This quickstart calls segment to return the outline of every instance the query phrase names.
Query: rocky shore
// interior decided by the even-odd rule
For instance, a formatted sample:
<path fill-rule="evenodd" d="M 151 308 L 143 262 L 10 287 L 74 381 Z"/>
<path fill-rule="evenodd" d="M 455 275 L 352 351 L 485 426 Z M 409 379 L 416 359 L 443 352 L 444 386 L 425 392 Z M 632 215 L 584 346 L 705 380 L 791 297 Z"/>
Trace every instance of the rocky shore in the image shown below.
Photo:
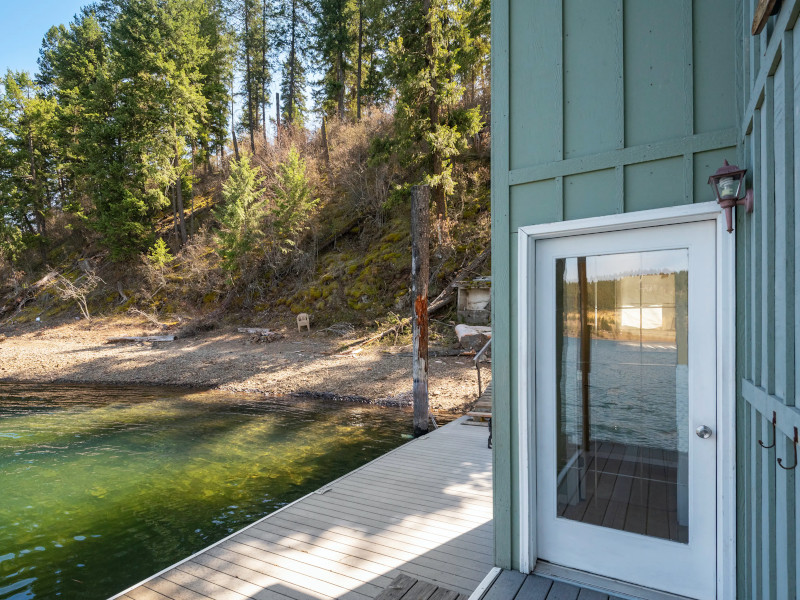
<path fill-rule="evenodd" d="M 300 333 L 287 328 L 278 331 L 285 337 L 270 343 L 254 343 L 248 334 L 238 333 L 236 327 L 226 327 L 169 342 L 106 343 L 111 337 L 152 335 L 158 332 L 135 321 L 96 319 L 92 321 L 70 322 L 52 326 L 36 324 L 0 328 L 5 338 L 0 343 L 0 381 L 25 381 L 59 383 L 139 384 L 211 388 L 276 396 L 309 395 L 335 400 L 365 402 L 392 406 L 410 404 L 411 376 L 410 348 L 397 346 L 370 346 L 352 355 L 338 351 L 348 340 L 320 332 Z M 475 369 L 470 356 L 431 356 L 429 368 L 430 406 L 434 411 L 463 412 L 475 401 L 477 393 Z M 488 379 L 489 365 L 483 375 Z"/>

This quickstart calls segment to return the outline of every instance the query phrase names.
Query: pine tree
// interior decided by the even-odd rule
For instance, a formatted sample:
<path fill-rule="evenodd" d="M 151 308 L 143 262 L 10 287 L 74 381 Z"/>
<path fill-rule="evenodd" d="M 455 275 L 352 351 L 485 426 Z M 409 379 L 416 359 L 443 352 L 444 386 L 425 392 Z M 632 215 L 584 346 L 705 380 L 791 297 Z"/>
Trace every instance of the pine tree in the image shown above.
<path fill-rule="evenodd" d="M 322 108 L 329 116 L 335 114 L 342 120 L 345 116 L 345 101 L 347 80 L 352 71 L 352 66 L 349 60 L 357 40 L 352 26 L 357 15 L 357 9 L 352 0 L 320 0 L 314 30 L 315 43 L 320 62 L 326 66 L 322 81 L 323 93 Z"/>
<path fill-rule="evenodd" d="M 0 138 L 3 142 L 0 146 L 0 190 L 2 194 L 2 226 L 0 234 L 6 254 L 12 254 L 17 241 L 27 238 L 26 243 L 30 246 L 34 240 L 43 244 L 47 231 L 47 218 L 56 201 L 57 192 L 54 182 L 57 148 L 55 143 L 54 128 L 56 103 L 54 99 L 44 97 L 27 72 L 8 72 L 2 80 L 2 93 L 0 97 Z"/>
<path fill-rule="evenodd" d="M 220 229 L 217 235 L 220 246 L 218 251 L 223 261 L 224 268 L 233 274 L 241 269 L 243 259 L 251 252 L 263 235 L 263 222 L 266 211 L 262 187 L 264 178 L 259 176 L 257 168 L 252 167 L 249 156 L 245 154 L 241 159 L 232 161 L 230 176 L 223 186 L 223 205 L 216 211 L 215 215 L 220 225 Z"/>
<path fill-rule="evenodd" d="M 228 136 L 227 132 L 230 96 L 228 83 L 233 76 L 235 49 L 235 32 L 228 24 L 222 0 L 207 0 L 202 10 L 200 24 L 200 34 L 204 45 L 208 50 L 205 60 L 198 66 L 202 77 L 202 95 L 206 103 L 207 120 L 201 122 L 198 140 L 201 150 L 201 160 L 206 164 L 207 170 L 210 165 L 210 157 L 224 148 Z"/>
<path fill-rule="evenodd" d="M 89 210 L 89 200 L 93 195 L 93 175 L 97 175 L 96 184 L 102 187 L 105 177 L 95 170 L 106 161 L 108 152 L 115 146 L 116 138 L 108 122 L 115 99 L 109 80 L 109 52 L 107 35 L 96 15 L 95 7 L 82 10 L 68 27 L 60 26 L 51 28 L 46 35 L 40 52 L 38 81 L 47 95 L 57 100 L 56 119 L 54 126 L 59 155 L 58 176 L 60 194 L 65 208 L 80 213 Z"/>
<path fill-rule="evenodd" d="M 311 4 L 309 0 L 279 0 L 278 10 L 276 16 L 278 27 L 278 50 L 286 56 L 282 66 L 281 93 L 283 120 L 288 126 L 302 126 L 302 114 L 305 108 L 306 65 L 310 51 L 312 16 Z"/>
<path fill-rule="evenodd" d="M 319 198 L 313 198 L 311 187 L 308 181 L 305 161 L 300 156 L 296 148 L 292 147 L 285 161 L 279 165 L 274 189 L 275 197 L 275 205 L 271 212 L 273 226 L 276 240 L 279 250 L 285 253 L 296 246 L 300 236 L 306 228 L 305 224 L 309 221 L 310 214 L 319 202 Z"/>
<path fill-rule="evenodd" d="M 280 93 L 281 93 L 281 110 L 283 123 L 300 128 L 305 127 L 307 112 L 305 91 L 307 84 L 304 64 L 297 59 L 292 63 L 288 55 L 282 66 Z"/>
<path fill-rule="evenodd" d="M 469 136 L 474 135 L 481 127 L 480 111 L 476 108 L 467 108 L 460 104 L 464 91 L 459 75 L 468 51 L 474 42 L 467 27 L 467 18 L 476 0 L 458 3 L 447 0 L 396 0 L 393 6 L 394 21 L 397 25 L 393 41 L 389 44 L 389 65 L 398 93 L 396 112 L 396 131 L 393 148 L 405 157 L 406 162 L 420 170 L 418 180 L 431 186 L 436 211 L 441 220 L 446 214 L 446 197 L 453 192 L 455 183 L 452 176 L 452 159 L 465 149 Z"/>
<path fill-rule="evenodd" d="M 387 0 L 358 0 L 359 7 L 358 22 L 358 40 L 355 50 L 354 60 L 356 64 L 355 83 L 356 109 L 359 119 L 362 107 L 379 105 L 387 102 L 392 94 L 392 82 L 388 76 L 387 63 L 389 41 L 397 31 L 391 22 L 392 13 Z"/>
<path fill-rule="evenodd" d="M 176 220 L 179 224 L 180 241 L 185 243 L 187 236 L 184 218 L 182 174 L 187 170 L 183 158 L 187 140 L 196 139 L 200 125 L 207 117 L 207 105 L 202 93 L 203 76 L 199 68 L 209 52 L 200 34 L 202 0 L 119 0 L 120 12 L 112 28 L 111 44 L 113 59 L 112 77 L 117 100 L 113 120 L 119 134 L 118 151 L 111 171 L 124 173 L 125 183 L 96 200 L 97 224 L 117 256 L 141 248 L 150 235 L 149 227 L 158 211 L 172 202 Z"/>

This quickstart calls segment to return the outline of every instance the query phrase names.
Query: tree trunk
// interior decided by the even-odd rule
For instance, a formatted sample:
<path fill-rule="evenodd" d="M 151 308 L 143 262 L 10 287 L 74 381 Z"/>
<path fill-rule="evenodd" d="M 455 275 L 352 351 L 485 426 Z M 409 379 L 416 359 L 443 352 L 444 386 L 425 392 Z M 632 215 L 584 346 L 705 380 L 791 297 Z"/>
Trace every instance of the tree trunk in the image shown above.
<path fill-rule="evenodd" d="M 37 233 L 44 236 L 46 225 L 45 223 L 43 201 L 40 197 L 40 192 L 37 177 L 37 173 L 35 165 L 33 138 L 31 129 L 29 127 L 28 132 L 28 145 L 30 161 L 30 170 L 34 202 L 33 206 Z"/>
<path fill-rule="evenodd" d="M 280 136 L 281 121 L 280 106 L 280 93 L 276 93 L 276 143 L 279 142 Z"/>
<path fill-rule="evenodd" d="M 185 221 L 184 208 L 182 189 L 182 181 L 179 175 L 176 184 L 176 206 L 178 215 L 181 246 L 185 245 L 187 241 L 187 233 Z"/>
<path fill-rule="evenodd" d="M 268 104 L 267 85 L 267 77 L 268 69 L 266 57 L 267 39 L 267 29 L 268 5 L 267 0 L 263 0 L 262 3 L 262 88 L 262 130 L 265 147 L 267 142 L 267 116 L 266 118 Z"/>
<path fill-rule="evenodd" d="M 180 236 L 179 232 L 177 211 L 176 204 L 176 189 L 173 184 L 170 188 L 170 196 L 173 219 L 173 228 L 175 236 L 176 241 L 180 244 Z"/>
<path fill-rule="evenodd" d="M 251 144 L 251 151 L 255 155 L 253 107 L 254 103 L 252 84 L 252 80 L 249 39 L 249 1 L 245 0 L 244 5 L 244 25 L 245 29 L 244 46 L 246 67 L 245 82 L 248 110 L 248 126 Z"/>
<path fill-rule="evenodd" d="M 327 172 L 330 173 L 330 159 L 328 143 L 327 130 L 326 123 L 326 119 L 323 115 L 321 125 L 321 134 L 323 147 L 323 151 L 326 167 Z"/>
<path fill-rule="evenodd" d="M 344 58 L 342 52 L 340 51 L 337 56 L 337 74 L 338 88 L 337 95 L 338 107 L 337 111 L 340 119 L 343 120 L 345 115 L 345 95 Z"/>
<path fill-rule="evenodd" d="M 35 229 L 31 223 L 27 215 L 23 213 L 22 218 L 23 216 L 23 221 L 28 231 L 31 235 L 35 235 L 36 234 L 36 230 Z"/>
<path fill-rule="evenodd" d="M 235 160 L 238 162 L 240 158 L 238 143 L 236 135 L 235 126 L 234 99 L 233 101 L 233 81 L 231 81 L 231 128 L 233 144 L 234 148 Z"/>
<path fill-rule="evenodd" d="M 359 22 L 358 45 L 357 71 L 356 92 L 356 115 L 357 121 L 361 121 L 361 97 L 362 75 L 362 62 L 363 40 L 363 0 L 359 0 Z"/>
<path fill-rule="evenodd" d="M 289 92 L 287 118 L 287 125 L 292 126 L 294 119 L 294 109 L 295 85 L 295 69 L 296 47 L 296 4 L 297 0 L 292 0 L 291 34 L 290 47 L 290 53 Z"/>
<path fill-rule="evenodd" d="M 189 228 L 188 233 L 189 238 L 194 235 L 194 211 L 195 213 L 194 204 L 194 185 L 192 186 L 191 201 L 191 208 Z M 194 176 L 196 165 L 195 166 L 196 145 L 193 140 L 192 145 L 192 158 L 191 171 Z M 209 154 L 205 153 L 206 159 L 206 167 L 208 164 L 208 155 Z M 208 172 L 206 169 L 206 175 Z"/>
<path fill-rule="evenodd" d="M 429 227 L 430 191 L 427 186 L 414 186 L 411 191 L 412 285 L 413 314 L 412 318 L 413 378 L 413 404 L 414 438 L 428 433 L 429 402 L 428 395 L 428 293 L 429 267 Z"/>
<path fill-rule="evenodd" d="M 183 199 L 182 190 L 182 180 L 180 172 L 180 145 L 175 126 L 173 123 L 173 131 L 175 135 L 176 143 L 175 154 L 173 163 L 176 175 L 175 188 L 175 207 L 179 224 L 180 242 L 181 246 L 185 245 L 187 240 L 187 236 L 185 224 Z"/>

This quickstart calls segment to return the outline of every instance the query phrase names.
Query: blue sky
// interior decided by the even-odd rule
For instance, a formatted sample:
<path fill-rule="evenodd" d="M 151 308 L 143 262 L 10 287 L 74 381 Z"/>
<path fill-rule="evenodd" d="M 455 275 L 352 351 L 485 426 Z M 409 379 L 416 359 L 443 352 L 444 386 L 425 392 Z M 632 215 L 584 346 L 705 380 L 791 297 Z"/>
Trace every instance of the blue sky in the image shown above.
<path fill-rule="evenodd" d="M 4 74 L 8 68 L 16 71 L 25 70 L 33 73 L 38 69 L 37 62 L 42 39 L 49 28 L 54 25 L 69 23 L 82 6 L 89 4 L 92 0 L 0 0 L 0 74 Z"/>

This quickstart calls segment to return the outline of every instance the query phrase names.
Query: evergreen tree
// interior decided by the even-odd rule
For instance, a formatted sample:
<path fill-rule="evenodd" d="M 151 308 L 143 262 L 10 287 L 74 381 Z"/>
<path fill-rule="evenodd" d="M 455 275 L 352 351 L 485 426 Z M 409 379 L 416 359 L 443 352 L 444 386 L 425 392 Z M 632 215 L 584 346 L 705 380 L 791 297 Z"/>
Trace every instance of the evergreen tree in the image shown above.
<path fill-rule="evenodd" d="M 355 50 L 354 60 L 356 64 L 355 83 L 355 99 L 357 115 L 359 119 L 362 106 L 375 106 L 388 102 L 392 92 L 392 86 L 387 69 L 388 45 L 395 28 L 391 22 L 388 0 L 358 0 L 358 40 Z"/>
<path fill-rule="evenodd" d="M 466 37 L 464 46 L 458 57 L 460 69 L 458 74 L 465 89 L 467 105 L 471 106 L 478 102 L 479 88 L 488 94 L 490 82 L 490 45 L 491 31 L 490 8 L 491 0 L 468 0 L 466 6 L 466 16 L 465 21 Z"/>
<path fill-rule="evenodd" d="M 262 24 L 261 57 L 259 75 L 259 81 L 261 88 L 262 130 L 265 143 L 267 139 L 267 111 L 272 104 L 271 99 L 270 87 L 272 83 L 272 67 L 271 58 L 273 50 L 273 40 L 271 39 L 275 32 L 273 13 L 272 0 L 261 0 L 262 11 L 261 20 Z"/>
<path fill-rule="evenodd" d="M 314 30 L 317 53 L 325 69 L 322 81 L 322 109 L 329 115 L 335 114 L 342 120 L 345 116 L 346 81 L 353 70 L 349 59 L 353 52 L 357 39 L 352 26 L 357 15 L 357 7 L 352 0 L 320 0 Z"/>
<path fill-rule="evenodd" d="M 266 50 L 263 46 L 266 41 L 264 31 L 266 25 L 263 21 L 263 14 L 261 3 L 257 0 L 241 0 L 240 6 L 242 27 L 240 37 L 240 48 L 241 62 L 243 66 L 243 83 L 242 96 L 244 101 L 243 120 L 244 129 L 248 132 L 251 144 L 251 152 L 255 153 L 255 133 L 260 125 L 260 113 L 262 106 L 263 87 L 262 82 L 265 70 L 261 64 L 262 56 L 266 57 Z"/>
<path fill-rule="evenodd" d="M 208 50 L 206 57 L 198 67 L 202 78 L 202 95 L 205 100 L 207 118 L 201 122 L 198 138 L 201 150 L 201 160 L 209 167 L 211 156 L 224 148 L 228 136 L 227 125 L 230 98 L 228 82 L 233 78 L 235 47 L 235 32 L 228 24 L 222 0 L 207 0 L 201 9 L 200 32 L 203 44 Z"/>
<path fill-rule="evenodd" d="M 431 185 L 437 214 L 441 220 L 446 213 L 446 197 L 454 191 L 451 160 L 466 148 L 468 137 L 478 132 L 482 124 L 478 108 L 468 108 L 460 104 L 464 91 L 459 72 L 474 41 L 467 26 L 468 17 L 478 0 L 465 0 L 457 4 L 451 0 L 395 0 L 392 8 L 396 30 L 389 48 L 389 65 L 398 93 L 396 112 L 396 133 L 390 148 L 403 156 L 407 165 L 419 168 L 418 181 Z"/>
<path fill-rule="evenodd" d="M 111 174 L 120 174 L 125 178 L 108 193 L 96 199 L 97 225 L 117 256 L 141 248 L 150 236 L 149 226 L 158 212 L 172 201 L 182 243 L 186 241 L 187 235 L 184 221 L 182 176 L 186 169 L 183 159 L 187 140 L 196 139 L 200 123 L 207 118 L 207 107 L 202 92 L 203 77 L 199 67 L 209 53 L 200 34 L 202 0 L 119 0 L 120 13 L 112 28 L 111 45 L 113 57 L 112 77 L 117 101 L 113 116 L 115 127 L 119 134 L 118 151 L 111 166 Z"/>
<path fill-rule="evenodd" d="M 57 100 L 56 118 L 54 127 L 59 156 L 58 174 L 59 188 L 65 208 L 80 212 L 88 210 L 93 191 L 92 186 L 93 178 L 100 186 L 104 177 L 98 170 L 103 171 L 102 166 L 107 159 L 107 153 L 115 144 L 116 139 L 108 125 L 111 110 L 115 101 L 108 77 L 109 57 L 107 35 L 96 15 L 94 8 L 85 8 L 68 27 L 60 26 L 51 28 L 46 35 L 40 52 L 38 81 L 49 96 Z"/>
<path fill-rule="evenodd" d="M 281 104 L 282 122 L 302 129 L 305 125 L 307 113 L 305 91 L 307 84 L 304 65 L 297 59 L 292 63 L 288 55 L 282 66 L 280 93 L 281 93 Z"/>
<path fill-rule="evenodd" d="M 223 205 L 216 211 L 215 215 L 220 225 L 220 229 L 217 235 L 220 247 L 218 251 L 223 261 L 224 268 L 232 273 L 239 271 L 243 260 L 254 248 L 263 235 L 263 223 L 266 209 L 262 187 L 264 178 L 258 176 L 258 170 L 251 165 L 249 155 L 245 154 L 241 159 L 232 161 L 230 176 L 223 186 Z"/>
<path fill-rule="evenodd" d="M 46 234 L 47 218 L 55 203 L 57 194 L 52 175 L 55 171 L 56 149 L 53 127 L 55 119 L 55 100 L 43 96 L 27 72 L 8 72 L 2 81 L 2 93 L 0 99 L 0 188 L 3 208 L 0 217 L 2 224 L 0 228 L 1 244 L 7 255 L 14 254 L 19 241 L 25 240 L 29 246 L 35 240 L 42 243 Z"/>
<path fill-rule="evenodd" d="M 280 164 L 276 175 L 275 194 L 275 203 L 272 213 L 272 222 L 278 247 L 284 254 L 297 245 L 300 235 L 306 230 L 310 215 L 319 202 L 319 198 L 313 198 L 311 188 L 308 181 L 305 161 L 300 156 L 296 148 L 292 147 L 285 161 Z"/>
<path fill-rule="evenodd" d="M 305 109 L 306 65 L 310 51 L 312 19 L 312 6 L 310 0 L 278 0 L 278 8 L 276 15 L 278 26 L 278 50 L 286 56 L 283 65 L 281 84 L 281 95 L 283 119 L 288 126 L 302 126 L 302 113 Z"/>

